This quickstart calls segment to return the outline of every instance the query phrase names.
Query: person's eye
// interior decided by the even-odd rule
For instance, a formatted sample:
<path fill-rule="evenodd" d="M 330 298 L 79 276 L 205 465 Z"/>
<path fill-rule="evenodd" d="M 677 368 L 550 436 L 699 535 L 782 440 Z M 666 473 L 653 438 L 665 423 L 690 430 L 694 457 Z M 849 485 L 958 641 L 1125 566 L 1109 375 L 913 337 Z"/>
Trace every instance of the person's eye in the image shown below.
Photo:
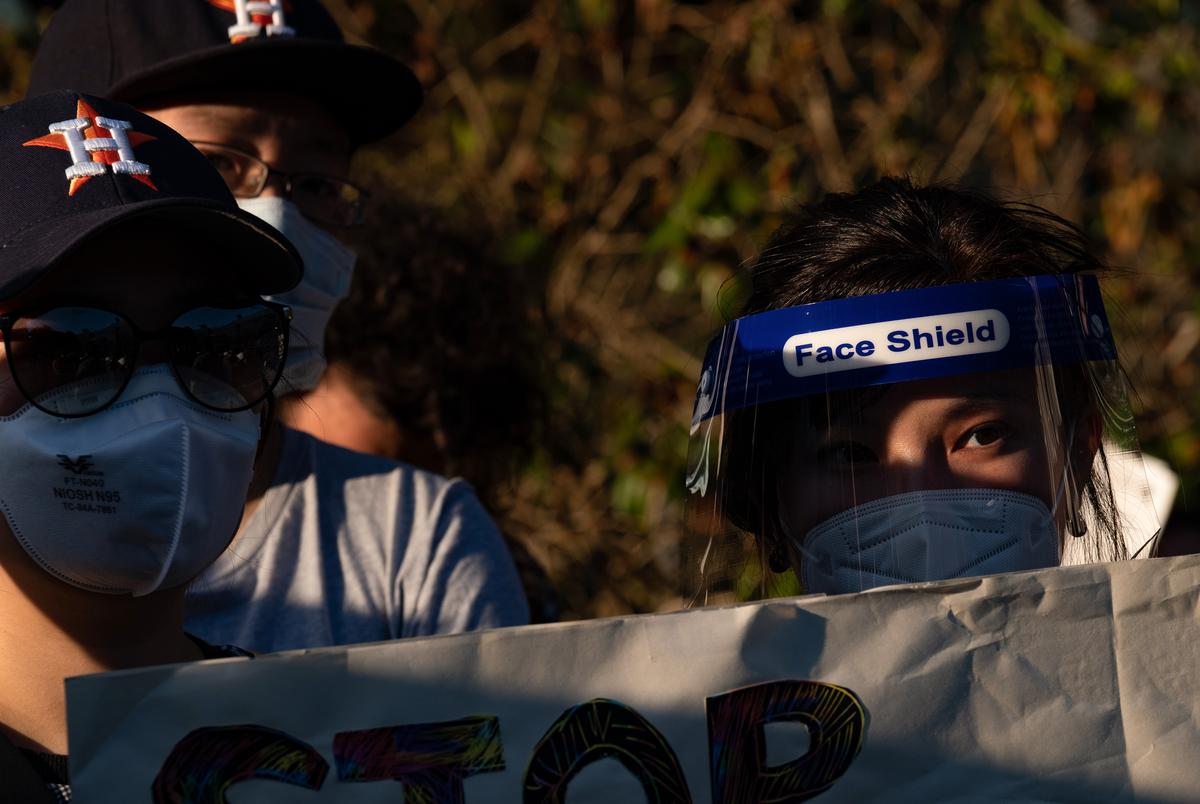
<path fill-rule="evenodd" d="M 240 161 L 228 154 L 220 152 L 209 151 L 204 154 L 212 166 L 227 179 L 239 176 L 242 171 Z"/>
<path fill-rule="evenodd" d="M 264 167 L 255 161 L 253 157 L 230 150 L 204 146 L 199 146 L 200 151 L 221 176 L 234 194 L 246 193 L 251 194 L 256 192 L 260 183 L 265 180 Z"/>
<path fill-rule="evenodd" d="M 211 164 L 220 171 L 231 169 L 235 166 L 234 160 L 225 154 L 209 152 L 206 156 Z"/>
<path fill-rule="evenodd" d="M 960 448 L 976 449 L 994 447 L 1003 443 L 1009 434 L 1009 428 L 1001 422 L 991 422 L 973 428 L 960 439 Z"/>
<path fill-rule="evenodd" d="M 818 450 L 818 462 L 822 465 L 830 467 L 849 466 L 873 463 L 878 463 L 878 457 L 872 449 L 858 442 L 850 441 L 837 441 L 825 445 Z"/>
<path fill-rule="evenodd" d="M 326 201 L 335 200 L 341 197 L 340 187 L 336 182 L 317 176 L 306 176 L 296 181 L 296 191 L 304 194 L 315 200 Z"/>

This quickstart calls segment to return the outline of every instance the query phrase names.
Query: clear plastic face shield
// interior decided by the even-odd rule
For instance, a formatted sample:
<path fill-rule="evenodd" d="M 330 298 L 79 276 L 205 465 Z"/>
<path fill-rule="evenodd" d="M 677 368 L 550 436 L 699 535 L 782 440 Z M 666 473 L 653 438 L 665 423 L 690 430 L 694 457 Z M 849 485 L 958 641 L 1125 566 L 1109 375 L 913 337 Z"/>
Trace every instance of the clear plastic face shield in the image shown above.
<path fill-rule="evenodd" d="M 691 424 L 686 513 L 689 536 L 683 551 L 683 598 L 694 606 L 784 594 L 856 592 L 884 585 L 973 576 L 1148 555 L 1159 530 L 1137 444 L 1127 391 L 1095 276 L 1054 275 L 944 286 L 829 301 L 761 313 L 732 321 L 709 346 Z"/>

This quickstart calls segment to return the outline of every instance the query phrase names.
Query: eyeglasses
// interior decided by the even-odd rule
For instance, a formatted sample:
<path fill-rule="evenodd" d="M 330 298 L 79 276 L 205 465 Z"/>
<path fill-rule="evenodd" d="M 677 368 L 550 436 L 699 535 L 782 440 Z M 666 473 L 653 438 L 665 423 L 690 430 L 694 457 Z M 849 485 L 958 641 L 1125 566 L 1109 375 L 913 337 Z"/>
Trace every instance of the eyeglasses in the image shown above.
<path fill-rule="evenodd" d="M 235 197 L 250 198 L 259 196 L 272 175 L 284 178 L 284 195 L 294 203 L 304 215 L 315 222 L 337 227 L 348 227 L 362 223 L 364 208 L 369 195 L 366 191 L 345 179 L 324 174 L 307 172 L 285 173 L 274 168 L 259 158 L 242 150 L 215 143 L 192 142 L 219 172 Z"/>
<path fill-rule="evenodd" d="M 265 301 L 229 308 L 202 305 L 180 315 L 168 328 L 154 332 L 142 331 L 122 314 L 92 307 L 58 306 L 31 314 L 0 315 L 0 324 L 10 372 L 22 395 L 39 409 L 56 417 L 73 418 L 96 414 L 117 400 L 134 374 L 141 345 L 153 342 L 165 342 L 162 357 L 187 395 L 202 406 L 225 413 L 246 410 L 265 400 L 280 379 L 288 347 L 290 307 Z"/>

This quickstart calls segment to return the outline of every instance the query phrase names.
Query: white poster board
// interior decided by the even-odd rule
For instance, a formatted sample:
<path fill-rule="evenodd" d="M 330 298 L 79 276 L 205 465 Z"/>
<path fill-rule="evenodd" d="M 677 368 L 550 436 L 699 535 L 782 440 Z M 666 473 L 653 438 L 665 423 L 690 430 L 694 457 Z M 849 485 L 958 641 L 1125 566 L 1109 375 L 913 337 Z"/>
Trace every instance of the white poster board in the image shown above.
<path fill-rule="evenodd" d="M 877 801 L 1186 801 L 1200 796 L 1200 556 L 1076 567 L 875 591 L 831 598 L 812 597 L 727 607 L 207 662 L 68 680 L 72 774 L 77 800 L 86 804 L 152 802 L 532 802 L 630 802 Z"/>

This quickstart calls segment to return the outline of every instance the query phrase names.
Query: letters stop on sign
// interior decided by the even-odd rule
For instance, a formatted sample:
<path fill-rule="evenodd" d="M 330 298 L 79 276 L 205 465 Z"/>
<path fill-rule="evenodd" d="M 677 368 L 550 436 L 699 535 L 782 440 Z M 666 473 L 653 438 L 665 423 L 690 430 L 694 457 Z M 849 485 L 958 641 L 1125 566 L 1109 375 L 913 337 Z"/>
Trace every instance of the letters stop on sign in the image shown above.
<path fill-rule="evenodd" d="M 716 804 L 740 804 L 753 801 L 804 801 L 829 789 L 846 771 L 860 751 L 866 732 L 866 711 L 853 691 L 824 682 L 787 680 L 760 684 L 707 698 L 711 800 Z M 336 733 L 332 742 L 338 783 L 402 782 L 406 801 L 466 804 L 465 778 L 506 768 L 500 720 L 493 716 L 476 716 L 448 722 L 411 724 Z M 675 751 L 654 725 L 633 708 L 613 700 L 595 699 L 570 708 L 550 726 L 527 761 L 522 794 L 523 804 L 566 804 L 570 781 L 589 765 L 604 758 L 615 758 L 642 786 L 648 801 L 666 804 L 692 804 L 692 795 Z M 330 766 L 314 747 L 281 731 L 253 724 L 195 729 L 175 746 L 154 781 L 154 804 L 222 804 L 230 787 L 255 778 L 317 791 L 326 783 Z M 767 766 L 765 725 L 782 719 L 804 722 L 811 736 L 808 751 L 781 765 Z"/>

